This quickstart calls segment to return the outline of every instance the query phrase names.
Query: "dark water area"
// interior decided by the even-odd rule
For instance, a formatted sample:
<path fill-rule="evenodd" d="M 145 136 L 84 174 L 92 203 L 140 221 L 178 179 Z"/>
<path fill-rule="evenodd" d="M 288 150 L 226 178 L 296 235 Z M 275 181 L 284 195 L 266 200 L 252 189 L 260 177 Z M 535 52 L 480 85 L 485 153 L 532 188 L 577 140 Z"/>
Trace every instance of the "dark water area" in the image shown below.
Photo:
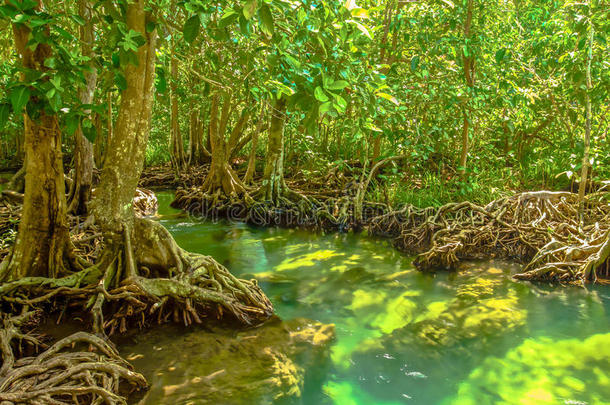
<path fill-rule="evenodd" d="M 283 375 L 302 375 L 306 379 L 299 394 L 279 396 L 261 389 L 273 384 L 265 374 L 246 369 L 257 362 L 257 351 L 274 350 L 282 345 L 277 329 L 263 328 L 243 332 L 192 330 L 171 326 L 140 333 L 132 342 L 122 346 L 122 351 L 153 385 L 142 404 L 211 404 L 210 390 L 220 389 L 211 382 L 219 372 L 243 377 L 251 389 L 224 386 L 228 395 L 214 396 L 213 403 L 242 404 L 276 403 L 357 405 L 372 404 L 610 404 L 610 286 L 564 287 L 512 281 L 511 277 L 519 268 L 513 264 L 497 262 L 467 263 L 456 273 L 422 274 L 415 269 L 410 258 L 395 251 L 387 241 L 349 234 L 317 234 L 295 230 L 261 229 L 238 223 L 200 221 L 167 207 L 172 194 L 160 193 L 160 222 L 168 228 L 182 248 L 212 256 L 240 277 L 256 278 L 283 320 L 308 319 L 323 324 L 334 324 L 336 338 L 324 354 L 326 361 L 302 361 L 298 372 L 287 372 Z M 257 338 L 263 342 L 257 350 L 242 343 Z M 252 362 L 231 355 L 232 351 L 249 353 Z M 276 361 L 270 367 L 293 364 L 275 354 Z"/>

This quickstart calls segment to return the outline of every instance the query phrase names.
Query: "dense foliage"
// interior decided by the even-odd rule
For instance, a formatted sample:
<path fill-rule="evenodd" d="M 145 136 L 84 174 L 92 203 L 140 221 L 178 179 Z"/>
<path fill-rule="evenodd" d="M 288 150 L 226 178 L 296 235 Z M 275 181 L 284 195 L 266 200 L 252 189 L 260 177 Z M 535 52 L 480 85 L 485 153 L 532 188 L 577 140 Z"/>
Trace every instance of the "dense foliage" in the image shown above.
<path fill-rule="evenodd" d="M 608 39 L 609 11 L 603 2 L 541 1 L 492 2 L 481 0 L 410 2 L 391 0 L 382 3 L 364 2 L 252 0 L 224 4 L 199 0 L 154 2 L 150 6 L 155 19 L 147 28 L 160 33 L 152 130 L 145 158 L 149 166 L 171 161 L 178 166 L 196 163 L 193 133 L 208 129 L 213 94 L 229 99 L 228 129 L 233 128 L 246 113 L 244 133 L 252 133 L 280 95 L 289 101 L 286 113 L 286 170 L 315 176 L 333 165 L 356 165 L 368 158 L 401 155 L 409 157 L 386 175 L 388 181 L 373 191 L 378 198 L 429 206 L 460 198 L 483 202 L 511 189 L 566 188 L 580 175 L 583 162 L 587 99 L 591 105 L 591 147 L 589 157 L 594 182 L 608 178 L 608 121 L 610 72 Z M 64 149 L 73 149 L 72 135 L 80 124 L 85 136 L 96 143 L 96 161 L 100 167 L 105 142 L 125 81 L 120 69 L 133 61 L 133 53 L 142 43 L 142 38 L 121 21 L 125 1 L 91 1 L 95 40 L 92 58 L 82 54 L 77 32 L 86 24 L 75 3 L 45 1 L 40 12 L 34 0 L 9 0 L 1 7 L 0 116 L 3 165 L 15 167 L 22 158 L 23 128 L 20 111 L 48 110 L 58 114 L 64 130 Z M 13 53 L 10 22 L 32 26 L 31 41 L 39 41 L 46 29 L 51 34 L 45 39 L 55 52 L 45 63 L 46 72 L 42 74 L 20 70 Z M 93 105 L 82 105 L 76 95 L 85 84 L 85 73 L 94 67 L 99 73 Z M 265 141 L 258 142 L 258 156 L 264 155 Z M 250 143 L 235 154 L 247 156 Z"/>

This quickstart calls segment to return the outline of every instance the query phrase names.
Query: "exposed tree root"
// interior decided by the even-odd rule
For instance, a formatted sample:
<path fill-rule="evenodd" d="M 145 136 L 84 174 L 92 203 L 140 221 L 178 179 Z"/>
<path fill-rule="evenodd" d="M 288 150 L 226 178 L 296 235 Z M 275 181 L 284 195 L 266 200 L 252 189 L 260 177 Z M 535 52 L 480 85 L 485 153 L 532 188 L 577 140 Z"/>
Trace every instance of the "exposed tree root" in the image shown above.
<path fill-rule="evenodd" d="M 188 171 L 180 172 L 177 177 L 175 172 L 170 165 L 145 168 L 139 181 L 138 186 L 148 188 L 148 187 L 167 188 L 188 187 L 201 184 L 203 178 L 205 179 L 210 168 L 209 164 L 194 166 L 190 166 Z"/>
<path fill-rule="evenodd" d="M 159 206 L 157 198 L 155 194 L 151 190 L 140 188 L 136 189 L 136 194 L 133 199 L 133 203 L 136 214 L 143 217 L 155 215 L 157 212 Z"/>
<path fill-rule="evenodd" d="M 200 323 L 209 318 L 233 320 L 242 325 L 255 325 L 269 318 L 273 313 L 273 306 L 254 281 L 238 279 L 211 257 L 190 253 L 181 249 L 162 225 L 144 218 L 135 218 L 133 230 L 103 240 L 100 257 L 94 257 L 96 264 L 61 278 L 31 277 L 0 284 L 0 306 L 3 314 L 26 314 L 4 320 L 4 327 L 0 332 L 0 344 L 3 360 L 0 370 L 0 404 L 70 404 L 93 403 L 124 404 L 123 381 L 140 388 L 147 386 L 143 377 L 131 371 L 128 365 L 101 338 L 119 332 L 123 333 L 130 327 L 144 327 L 154 323 L 172 321 L 186 324 Z M 97 336 L 81 333 L 62 340 L 37 358 L 29 357 L 18 360 L 13 351 L 16 342 L 24 342 L 36 349 L 43 346 L 35 337 L 23 332 L 24 325 L 31 321 L 35 314 L 30 308 L 43 310 L 48 314 L 56 314 L 59 322 L 66 313 L 78 314 L 85 320 L 90 313 L 91 328 Z M 85 343 L 96 347 L 100 354 L 83 352 L 63 353 L 62 349 L 77 343 Z M 94 234 L 95 242 L 99 240 L 101 234 Z"/>
<path fill-rule="evenodd" d="M 193 215 L 213 220 L 224 218 L 231 220 L 249 223 L 258 226 L 265 226 L 296 227 L 310 229 L 336 230 L 344 232 L 354 229 L 360 229 L 361 224 L 387 211 L 387 205 L 369 202 L 361 202 L 361 219 L 355 215 L 356 200 L 354 195 L 346 195 L 338 197 L 323 194 L 300 192 L 287 188 L 279 195 L 275 196 L 273 200 L 266 200 L 258 193 L 240 195 L 233 195 L 229 197 L 218 191 L 213 194 L 207 194 L 197 187 L 187 189 L 179 188 L 176 192 L 176 196 L 171 206 L 175 208 L 182 209 Z"/>
<path fill-rule="evenodd" d="M 16 341 L 24 341 L 36 348 L 45 347 L 34 337 L 20 331 L 35 316 L 35 312 L 26 312 L 21 315 L 11 318 L 4 316 L 3 327 L 0 331 L 0 346 L 2 350 L 3 365 L 0 369 L 0 403 L 8 405 L 21 404 L 126 404 L 125 397 L 134 391 L 147 388 L 147 383 L 142 375 L 133 371 L 131 365 L 121 358 L 115 350 L 101 338 L 83 332 L 79 332 L 60 340 L 36 357 L 23 357 L 17 360 L 14 354 L 14 347 L 19 346 Z M 75 351 L 74 347 L 79 347 L 81 351 Z"/>
<path fill-rule="evenodd" d="M 522 193 L 497 200 L 484 207 L 467 202 L 448 204 L 437 209 L 418 209 L 410 207 L 376 218 L 370 224 L 371 234 L 393 237 L 396 248 L 417 255 L 415 262 L 419 269 L 454 268 L 460 260 L 483 259 L 493 257 L 517 260 L 526 264 L 522 273 L 514 277 L 521 279 L 593 280 L 598 276 L 608 277 L 608 257 L 610 253 L 610 207 L 607 193 L 590 194 L 587 199 L 584 224 L 579 223 L 577 195 L 566 192 L 541 191 Z"/>
<path fill-rule="evenodd" d="M 245 222 L 260 226 L 298 227 L 312 229 L 337 230 L 343 232 L 353 230 L 358 231 L 373 218 L 388 212 L 388 207 L 384 204 L 365 201 L 364 197 L 372 179 L 381 167 L 387 163 L 403 157 L 395 157 L 380 161 L 367 175 L 366 166 L 362 171 L 359 181 L 346 176 L 340 171 L 332 170 L 318 183 L 292 178 L 289 183 L 282 178 L 276 179 L 274 185 L 264 184 L 257 190 L 250 192 L 243 188 L 238 192 L 228 194 L 219 188 L 202 187 L 178 188 L 172 207 L 184 210 L 194 215 L 214 220 L 221 218 Z"/>
<path fill-rule="evenodd" d="M 161 323 L 171 320 L 188 324 L 201 323 L 203 319 L 211 317 L 232 319 L 243 325 L 252 325 L 260 323 L 272 315 L 274 308 L 254 280 L 242 280 L 235 277 L 224 267 L 210 257 L 187 252 L 177 246 L 170 234 L 161 224 L 145 219 L 136 219 L 133 236 L 122 241 L 107 241 L 118 248 L 103 250 L 103 255 L 95 265 L 63 278 L 49 279 L 42 277 L 20 279 L 0 286 L 0 303 L 19 305 L 42 306 L 54 301 L 56 308 L 69 307 L 73 311 L 91 311 L 93 330 L 100 335 L 126 331 L 129 326 L 144 327 L 152 323 Z"/>

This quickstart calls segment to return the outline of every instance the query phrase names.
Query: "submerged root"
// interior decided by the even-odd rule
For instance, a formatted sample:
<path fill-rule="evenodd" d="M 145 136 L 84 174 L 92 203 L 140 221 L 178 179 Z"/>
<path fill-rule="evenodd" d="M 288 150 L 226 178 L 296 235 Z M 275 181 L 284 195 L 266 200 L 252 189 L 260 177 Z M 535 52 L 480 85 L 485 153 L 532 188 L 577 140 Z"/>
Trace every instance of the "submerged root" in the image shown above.
<path fill-rule="evenodd" d="M 607 195 L 593 194 L 588 196 L 585 215 L 586 220 L 582 225 L 579 220 L 577 195 L 571 193 L 542 191 L 518 194 L 497 200 L 484 207 L 467 202 L 448 204 L 437 209 L 422 210 L 410 207 L 374 219 L 369 227 L 372 234 L 393 236 L 395 245 L 401 250 L 418 255 L 414 263 L 421 269 L 446 268 L 452 269 L 462 260 L 483 259 L 493 257 L 517 260 L 527 264 L 522 273 L 514 277 L 521 279 L 537 279 L 584 280 L 595 279 L 596 275 L 607 276 L 608 270 L 607 260 L 610 253 L 610 207 L 606 201 Z"/>

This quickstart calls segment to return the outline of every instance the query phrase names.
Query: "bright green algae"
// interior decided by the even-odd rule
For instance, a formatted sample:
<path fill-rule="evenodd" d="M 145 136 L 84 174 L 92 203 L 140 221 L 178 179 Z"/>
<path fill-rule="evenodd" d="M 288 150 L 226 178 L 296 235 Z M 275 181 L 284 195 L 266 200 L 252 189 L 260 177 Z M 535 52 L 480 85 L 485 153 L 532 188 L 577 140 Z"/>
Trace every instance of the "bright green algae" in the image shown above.
<path fill-rule="evenodd" d="M 336 234 L 324 235 L 292 230 L 258 229 L 239 224 L 202 222 L 166 208 L 170 196 L 161 194 L 162 223 L 168 227 L 182 247 L 213 256 L 241 277 L 255 277 L 273 302 L 280 317 L 287 320 L 301 317 L 335 325 L 336 339 L 325 353 L 329 361 L 310 362 L 304 367 L 294 358 L 285 362 L 306 368 L 305 381 L 298 395 L 284 395 L 281 403 L 310 404 L 478 404 L 588 404 L 607 403 L 609 397 L 608 368 L 610 289 L 601 285 L 586 289 L 542 286 L 513 282 L 509 275 L 518 268 L 504 263 L 466 264 L 459 273 L 422 274 L 414 269 L 410 259 L 399 254 L 387 242 L 359 236 Z M 150 350 L 149 359 L 138 360 L 138 369 L 151 375 L 162 361 Z M 268 393 L 258 397 L 252 390 L 249 403 L 273 403 Z M 156 332 L 154 346 L 160 347 L 176 338 Z M 199 362 L 181 362 L 182 373 L 193 374 Z M 194 387 L 193 398 L 204 395 Z M 198 357 L 185 348 L 187 356 Z M 228 398 L 226 404 L 239 402 Z"/>

